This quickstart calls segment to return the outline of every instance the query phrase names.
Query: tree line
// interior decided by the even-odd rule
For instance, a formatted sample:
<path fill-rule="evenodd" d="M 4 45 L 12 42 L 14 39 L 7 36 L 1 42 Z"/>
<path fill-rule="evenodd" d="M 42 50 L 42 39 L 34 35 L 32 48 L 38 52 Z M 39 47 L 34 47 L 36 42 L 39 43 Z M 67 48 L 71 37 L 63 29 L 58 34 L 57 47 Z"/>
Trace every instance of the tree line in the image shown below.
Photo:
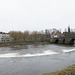
<path fill-rule="evenodd" d="M 60 30 L 58 30 L 54 28 L 52 29 L 46 29 L 45 31 L 41 30 L 43 31 L 32 31 L 32 32 L 27 30 L 23 32 L 19 31 L 11 31 L 9 32 L 10 36 L 10 40 L 13 41 L 48 41 L 50 39 L 51 35 L 52 34 L 57 32 L 57 31 L 61 32 L 61 28 Z"/>
<path fill-rule="evenodd" d="M 43 31 L 33 31 L 31 32 L 27 30 L 27 31 L 22 32 L 20 31 L 11 31 L 9 32 L 10 36 L 10 40 L 13 41 L 46 41 L 46 33 Z"/>

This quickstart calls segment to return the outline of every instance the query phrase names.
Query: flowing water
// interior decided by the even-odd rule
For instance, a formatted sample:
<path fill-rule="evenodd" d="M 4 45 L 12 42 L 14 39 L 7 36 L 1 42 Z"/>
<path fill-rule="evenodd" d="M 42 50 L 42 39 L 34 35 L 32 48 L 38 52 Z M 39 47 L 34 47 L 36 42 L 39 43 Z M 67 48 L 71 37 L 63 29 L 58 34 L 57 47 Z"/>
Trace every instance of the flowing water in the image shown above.
<path fill-rule="evenodd" d="M 55 45 L 51 44 L 53 45 L 48 44 L 50 45 L 25 45 L 19 46 L 21 45 L 17 46 L 4 47 L 0 47 L 0 75 L 39 75 L 43 73 L 50 72 L 60 69 L 64 68 L 70 65 L 75 64 L 75 46 L 67 46 Z"/>

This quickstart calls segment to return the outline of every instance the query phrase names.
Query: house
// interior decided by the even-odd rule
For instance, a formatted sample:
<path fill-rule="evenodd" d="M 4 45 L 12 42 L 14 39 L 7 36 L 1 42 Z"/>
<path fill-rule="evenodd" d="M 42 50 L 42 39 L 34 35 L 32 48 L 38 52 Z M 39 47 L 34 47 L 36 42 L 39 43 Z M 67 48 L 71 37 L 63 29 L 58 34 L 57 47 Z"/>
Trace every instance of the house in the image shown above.
<path fill-rule="evenodd" d="M 60 32 L 57 30 L 51 33 L 51 38 L 59 38 L 61 36 L 61 32 Z"/>
<path fill-rule="evenodd" d="M 0 42 L 9 41 L 10 40 L 10 36 L 9 33 L 0 32 Z"/>

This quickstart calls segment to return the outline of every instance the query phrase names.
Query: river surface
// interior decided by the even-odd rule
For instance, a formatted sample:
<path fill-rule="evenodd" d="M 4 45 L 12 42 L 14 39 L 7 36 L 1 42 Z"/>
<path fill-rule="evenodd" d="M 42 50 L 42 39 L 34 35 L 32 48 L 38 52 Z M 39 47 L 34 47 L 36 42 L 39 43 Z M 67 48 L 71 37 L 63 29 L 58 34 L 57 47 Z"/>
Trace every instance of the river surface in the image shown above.
<path fill-rule="evenodd" d="M 75 46 L 65 46 L 49 44 L 50 45 L 27 45 L 19 46 L 21 45 L 17 46 L 4 47 L 0 47 L 0 75 L 39 75 L 43 73 L 51 72 L 56 70 L 64 68 L 70 65 L 75 64 Z"/>

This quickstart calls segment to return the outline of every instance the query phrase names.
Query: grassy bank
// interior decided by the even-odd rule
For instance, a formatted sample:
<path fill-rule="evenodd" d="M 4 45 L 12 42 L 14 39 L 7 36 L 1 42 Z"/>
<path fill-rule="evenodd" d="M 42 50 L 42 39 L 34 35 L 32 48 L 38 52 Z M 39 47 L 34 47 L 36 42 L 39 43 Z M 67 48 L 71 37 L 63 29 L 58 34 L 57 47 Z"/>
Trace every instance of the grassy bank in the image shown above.
<path fill-rule="evenodd" d="M 8 46 L 17 45 L 35 45 L 42 44 L 40 45 L 49 44 L 53 44 L 55 43 L 50 43 L 46 41 L 44 42 L 32 41 L 26 41 L 24 42 L 0 42 L 0 47 Z M 72 45 L 60 44 L 55 44 L 57 45 L 70 46 L 74 46 Z"/>
<path fill-rule="evenodd" d="M 50 44 L 47 42 L 40 42 L 34 41 L 30 41 L 18 42 L 10 41 L 12 42 L 0 42 L 0 47 L 4 46 L 8 46 L 17 45 L 29 45 L 36 44 L 34 45 L 41 44 Z"/>
<path fill-rule="evenodd" d="M 49 73 L 45 73 L 41 75 L 75 75 L 75 64 L 73 65 L 72 65 L 66 68 L 59 70 Z"/>

